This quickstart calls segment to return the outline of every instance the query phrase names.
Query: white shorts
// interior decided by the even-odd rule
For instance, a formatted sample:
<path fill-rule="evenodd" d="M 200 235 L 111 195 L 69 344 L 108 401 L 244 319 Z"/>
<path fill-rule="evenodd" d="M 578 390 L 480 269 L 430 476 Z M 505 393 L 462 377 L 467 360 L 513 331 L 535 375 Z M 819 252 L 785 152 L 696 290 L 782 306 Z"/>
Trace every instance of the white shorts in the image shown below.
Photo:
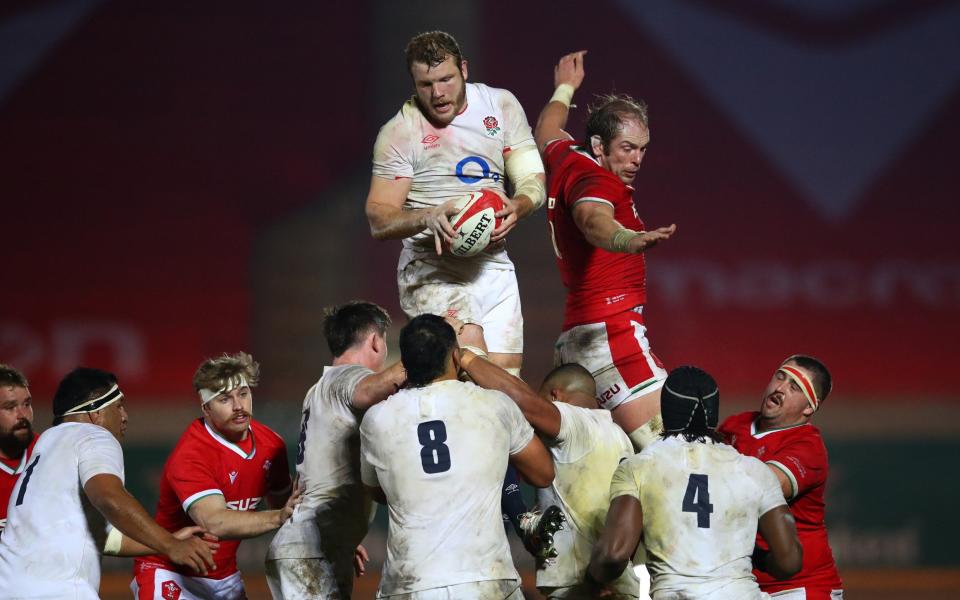
<path fill-rule="evenodd" d="M 351 597 L 354 576 L 353 567 L 353 550 L 334 560 L 326 557 L 290 559 L 275 559 L 266 561 L 266 576 L 268 585 L 274 600 L 346 599 Z"/>
<path fill-rule="evenodd" d="M 806 600 L 814 598 L 808 595 L 804 588 L 797 588 L 799 589 L 786 590 L 770 593 L 770 598 L 780 600 Z M 831 590 L 829 595 L 830 600 L 843 600 L 843 590 Z"/>
<path fill-rule="evenodd" d="M 578 363 L 591 372 L 596 380 L 598 405 L 610 411 L 620 405 L 661 388 L 667 376 L 662 362 L 651 352 L 642 315 L 642 307 L 637 307 L 598 322 L 575 326 L 563 332 L 556 343 L 554 362 L 556 366 L 569 363 Z"/>
<path fill-rule="evenodd" d="M 495 599 L 512 600 L 524 600 L 519 580 L 489 580 L 487 581 L 471 582 L 449 586 L 434 588 L 411 593 L 384 596 L 378 592 L 376 598 L 394 600 L 491 600 Z"/>
<path fill-rule="evenodd" d="M 411 318 L 426 313 L 455 317 L 461 321 L 482 326 L 488 352 L 521 354 L 523 350 L 523 322 L 519 292 L 515 270 L 503 268 L 491 268 L 489 264 L 475 261 L 447 259 L 442 260 L 419 258 L 411 261 L 398 271 L 399 298 L 402 309 Z"/>
<path fill-rule="evenodd" d="M 242 579 L 239 571 L 221 579 L 215 579 L 187 576 L 161 568 L 140 570 L 130 585 L 136 600 L 247 600 Z"/>
<path fill-rule="evenodd" d="M 653 600 L 687 600 L 694 597 L 700 600 L 769 600 L 770 596 L 760 590 L 755 581 L 751 579 L 733 581 L 719 588 L 703 592 L 698 585 L 692 585 L 689 589 L 677 590 L 656 590 L 651 595 Z"/>

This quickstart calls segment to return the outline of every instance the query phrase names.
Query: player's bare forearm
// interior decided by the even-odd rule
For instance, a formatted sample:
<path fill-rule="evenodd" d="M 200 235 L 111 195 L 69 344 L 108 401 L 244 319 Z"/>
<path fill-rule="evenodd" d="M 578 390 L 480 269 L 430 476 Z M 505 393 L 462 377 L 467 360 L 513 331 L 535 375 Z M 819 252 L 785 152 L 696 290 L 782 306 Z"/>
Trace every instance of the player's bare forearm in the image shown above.
<path fill-rule="evenodd" d="M 173 536 L 154 521 L 143 507 L 124 487 L 119 478 L 113 475 L 102 474 L 90 478 L 84 486 L 84 492 L 95 508 L 103 515 L 105 519 L 125 536 L 121 544 L 122 551 L 124 542 L 133 550 L 135 542 L 148 549 L 148 553 L 155 551 L 165 553 L 174 540 Z"/>
<path fill-rule="evenodd" d="M 550 486 L 555 476 L 555 470 L 552 457 L 541 441 L 537 436 L 533 436 L 527 446 L 520 451 L 510 456 L 509 462 L 526 482 L 535 487 L 542 488 Z"/>
<path fill-rule="evenodd" d="M 368 202 L 366 210 L 372 237 L 378 240 L 404 239 L 415 235 L 427 229 L 428 210 L 424 209 L 403 209 L 374 201 Z"/>
<path fill-rule="evenodd" d="M 384 400 L 399 389 L 406 380 L 406 372 L 401 362 L 398 361 L 383 371 L 369 375 L 359 382 L 356 388 L 351 402 L 354 407 L 360 410 L 364 410 L 375 404 Z"/>
<path fill-rule="evenodd" d="M 604 528 L 592 552 L 588 570 L 589 578 L 601 583 L 607 583 L 619 577 L 627 566 L 639 543 L 642 533 L 642 509 L 639 501 L 630 495 L 622 495 L 612 500 L 608 511 Z"/>
<path fill-rule="evenodd" d="M 626 229 L 614 218 L 614 208 L 606 202 L 582 201 L 575 204 L 573 211 L 573 217 L 576 224 L 590 244 L 610 252 L 637 254 L 653 247 L 659 242 L 670 238 L 676 230 L 676 225 L 661 227 L 651 231 L 643 231 L 639 232 Z"/>
<path fill-rule="evenodd" d="M 556 438 L 560 431 L 561 419 L 559 411 L 553 403 L 540 397 L 524 382 L 491 362 L 477 357 L 467 360 L 464 369 L 474 382 L 483 388 L 501 391 L 511 398 L 518 406 L 527 420 L 537 432 L 550 438 Z"/>
<path fill-rule="evenodd" d="M 573 139 L 565 130 L 569 114 L 569 107 L 558 101 L 550 101 L 541 112 L 534 130 L 534 138 L 538 149 L 542 154 L 548 142 L 558 139 Z"/>
<path fill-rule="evenodd" d="M 758 524 L 758 530 L 769 546 L 769 552 L 762 556 L 763 564 L 757 566 L 777 579 L 787 579 L 799 572 L 802 567 L 802 559 L 803 551 L 797 535 L 794 517 L 786 505 L 781 505 L 765 513 L 761 517 Z"/>
<path fill-rule="evenodd" d="M 279 528 L 289 516 L 285 508 L 262 511 L 247 511 L 229 510 L 222 496 L 216 495 L 202 498 L 189 507 L 188 515 L 197 524 L 217 537 L 224 539 L 243 539 L 257 536 Z"/>

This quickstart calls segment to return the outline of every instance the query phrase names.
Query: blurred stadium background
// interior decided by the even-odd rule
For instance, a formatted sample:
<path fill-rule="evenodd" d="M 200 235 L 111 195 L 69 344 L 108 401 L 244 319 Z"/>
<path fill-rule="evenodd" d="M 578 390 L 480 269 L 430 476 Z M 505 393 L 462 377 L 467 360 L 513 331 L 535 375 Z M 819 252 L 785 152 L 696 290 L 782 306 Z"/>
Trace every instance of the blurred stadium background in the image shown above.
<path fill-rule="evenodd" d="M 50 423 L 49 400 L 59 378 L 78 363 L 116 370 L 127 393 L 131 420 L 126 447 L 128 487 L 152 509 L 164 457 L 198 407 L 189 380 L 203 357 L 247 349 L 263 364 L 263 384 L 256 392 L 256 414 L 295 444 L 301 398 L 329 359 L 320 331 L 323 306 L 359 297 L 382 303 L 403 324 L 394 286 L 399 243 L 371 241 L 363 212 L 373 137 L 411 92 L 402 53 L 407 38 L 423 30 L 442 28 L 457 36 L 470 63 L 470 79 L 513 90 L 533 122 L 552 91 L 552 66 L 562 53 L 588 48 L 587 74 L 570 130 L 579 133 L 590 94 L 614 90 L 644 97 L 650 104 L 653 141 L 637 181 L 638 210 L 648 225 L 679 224 L 678 235 L 651 252 L 648 315 L 652 345 L 669 366 L 694 363 L 713 373 L 721 384 L 724 415 L 755 407 L 773 367 L 797 350 L 822 357 L 835 374 L 835 391 L 816 418 L 831 455 L 827 524 L 850 598 L 960 598 L 956 460 L 960 453 L 960 257 L 956 141 L 960 136 L 960 2 L 869 0 L 697 0 L 493 1 L 219 2 L 83 0 L 8 0 L 0 6 L 0 192 L 4 240 L 0 327 L 0 360 L 23 368 L 33 384 L 38 430 Z M 526 377 L 535 383 L 548 370 L 562 315 L 563 296 L 541 212 L 518 227 L 509 237 L 525 308 Z M 265 539 L 243 545 L 251 598 L 268 597 L 259 574 Z M 128 562 L 107 562 L 103 597 L 127 597 Z M 375 558 L 382 556 L 383 514 L 369 544 Z M 374 597 L 376 563 L 357 596 Z"/>

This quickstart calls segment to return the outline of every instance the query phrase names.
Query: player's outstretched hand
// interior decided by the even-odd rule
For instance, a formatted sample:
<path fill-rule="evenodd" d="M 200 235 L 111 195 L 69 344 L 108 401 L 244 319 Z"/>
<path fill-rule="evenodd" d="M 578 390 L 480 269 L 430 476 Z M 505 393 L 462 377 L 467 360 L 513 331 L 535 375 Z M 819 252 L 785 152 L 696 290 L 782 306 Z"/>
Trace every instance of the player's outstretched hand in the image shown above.
<path fill-rule="evenodd" d="M 501 225 L 493 230 L 490 240 L 491 243 L 497 242 L 505 238 L 509 231 L 515 227 L 519 219 L 516 202 L 497 191 L 503 199 L 504 208 L 495 213 L 495 218 L 502 219 Z"/>
<path fill-rule="evenodd" d="M 554 87 L 564 84 L 569 84 L 575 89 L 579 88 L 585 76 L 584 65 L 584 57 L 587 52 L 586 50 L 580 50 L 563 56 L 555 67 L 554 80 Z"/>
<path fill-rule="evenodd" d="M 206 575 L 208 571 L 217 568 L 212 557 L 218 544 L 211 544 L 200 537 L 191 534 L 185 539 L 176 539 L 165 553 L 175 564 L 186 566 L 197 572 L 201 576 Z M 185 530 L 179 530 L 178 534 Z"/>
<path fill-rule="evenodd" d="M 358 545 L 355 550 L 354 563 L 354 569 L 356 577 L 362 576 L 366 570 L 365 565 L 369 560 L 369 556 L 367 551 L 363 545 Z"/>
<path fill-rule="evenodd" d="M 459 337 L 463 332 L 465 325 L 465 323 L 455 317 L 448 314 L 443 318 L 453 329 L 458 337 L 458 342 L 460 341 Z"/>
<path fill-rule="evenodd" d="M 300 483 L 299 473 L 295 478 L 292 484 L 292 491 L 284 506 L 280 509 L 282 516 L 281 524 L 291 517 L 295 508 L 302 502 L 303 498 L 304 488 Z"/>
<path fill-rule="evenodd" d="M 629 251 L 632 253 L 641 253 L 651 248 L 661 241 L 668 239 L 676 232 L 676 225 L 672 224 L 668 227 L 661 227 L 651 231 L 643 231 L 637 236 L 630 240 L 629 245 Z"/>
<path fill-rule="evenodd" d="M 449 245 L 453 240 L 455 232 L 449 218 L 456 215 L 458 211 L 456 204 L 457 199 L 454 198 L 428 210 L 426 221 L 426 225 L 434 234 L 437 255 L 442 255 L 442 250 L 444 245 Z"/>

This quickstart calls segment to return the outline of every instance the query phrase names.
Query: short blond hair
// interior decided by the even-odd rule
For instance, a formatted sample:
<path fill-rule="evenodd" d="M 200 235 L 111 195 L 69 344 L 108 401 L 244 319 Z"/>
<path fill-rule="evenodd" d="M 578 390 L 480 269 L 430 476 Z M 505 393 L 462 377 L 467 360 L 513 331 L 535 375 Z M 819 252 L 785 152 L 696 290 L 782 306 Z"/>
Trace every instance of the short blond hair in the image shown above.
<path fill-rule="evenodd" d="M 252 356 L 244 352 L 239 352 L 233 355 L 225 354 L 218 358 L 205 360 L 198 368 L 193 378 L 193 386 L 198 393 L 201 389 L 219 390 L 232 378 L 238 375 L 243 375 L 250 387 L 255 387 L 259 380 L 259 363 L 253 360 Z"/>

